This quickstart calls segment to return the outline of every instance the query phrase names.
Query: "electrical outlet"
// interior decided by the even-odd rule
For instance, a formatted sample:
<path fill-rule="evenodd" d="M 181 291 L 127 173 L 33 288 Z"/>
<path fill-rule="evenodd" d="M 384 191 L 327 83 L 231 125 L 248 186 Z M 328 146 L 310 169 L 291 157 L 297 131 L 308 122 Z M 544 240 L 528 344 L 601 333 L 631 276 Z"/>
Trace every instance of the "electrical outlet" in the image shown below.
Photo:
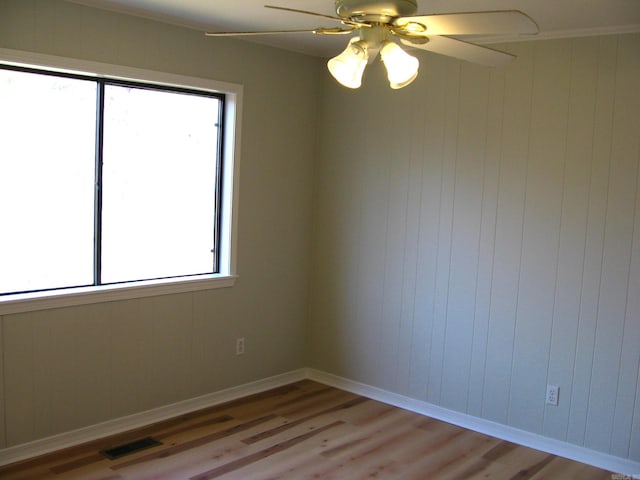
<path fill-rule="evenodd" d="M 547 385 L 546 396 L 546 404 L 549 405 L 557 406 L 559 401 L 559 387 L 555 385 Z"/>
<path fill-rule="evenodd" d="M 236 355 L 243 355 L 245 352 L 245 339 L 246 338 L 242 337 L 236 339 Z"/>

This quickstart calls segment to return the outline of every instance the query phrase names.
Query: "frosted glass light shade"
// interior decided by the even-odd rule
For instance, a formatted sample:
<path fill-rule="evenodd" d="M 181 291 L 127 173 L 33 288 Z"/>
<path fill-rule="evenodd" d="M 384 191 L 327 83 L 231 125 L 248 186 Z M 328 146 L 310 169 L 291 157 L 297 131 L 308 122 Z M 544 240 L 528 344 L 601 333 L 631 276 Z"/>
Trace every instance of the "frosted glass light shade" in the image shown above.
<path fill-rule="evenodd" d="M 408 54 L 398 45 L 390 41 L 385 41 L 380 52 L 381 57 L 386 69 L 389 82 L 392 89 L 397 89 L 402 88 L 410 84 L 417 77 L 419 65 L 418 59 Z"/>
<path fill-rule="evenodd" d="M 366 42 L 362 41 L 356 36 L 350 42 L 342 53 L 328 61 L 327 66 L 332 76 L 342 85 L 349 88 L 355 89 L 361 87 L 362 76 L 368 62 L 368 51 Z"/>

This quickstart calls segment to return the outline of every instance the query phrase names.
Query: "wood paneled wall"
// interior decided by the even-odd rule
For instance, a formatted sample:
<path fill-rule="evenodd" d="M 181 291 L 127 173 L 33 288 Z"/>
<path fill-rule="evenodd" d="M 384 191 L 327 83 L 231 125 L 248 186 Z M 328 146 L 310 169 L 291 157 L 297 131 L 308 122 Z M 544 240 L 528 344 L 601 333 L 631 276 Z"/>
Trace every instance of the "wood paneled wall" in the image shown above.
<path fill-rule="evenodd" d="M 389 91 L 380 65 L 369 66 L 362 89 L 352 93 L 326 80 L 321 160 L 317 172 L 315 252 L 311 330 L 313 367 L 441 406 L 625 458 L 640 460 L 640 87 L 640 34 L 518 43 L 503 46 L 519 58 L 504 69 L 487 69 L 423 53 L 417 82 L 400 91 Z M 544 405 L 546 384 L 560 385 L 560 402 L 557 407 Z"/>
<path fill-rule="evenodd" d="M 60 0 L 1 0 L 0 5 L 0 48 L 14 49 L 243 84 L 244 92 L 238 223 L 238 280 L 233 288 L 0 316 L 1 347 L 0 423 L 0 447 L 15 445 L 253 381 L 306 366 L 306 322 L 308 302 L 313 160 L 315 156 L 317 118 L 309 113 L 317 110 L 320 65 L 317 59 L 234 40 L 206 38 L 201 32 L 86 7 Z M 246 337 L 246 353 L 241 357 L 235 356 L 235 338 Z"/>

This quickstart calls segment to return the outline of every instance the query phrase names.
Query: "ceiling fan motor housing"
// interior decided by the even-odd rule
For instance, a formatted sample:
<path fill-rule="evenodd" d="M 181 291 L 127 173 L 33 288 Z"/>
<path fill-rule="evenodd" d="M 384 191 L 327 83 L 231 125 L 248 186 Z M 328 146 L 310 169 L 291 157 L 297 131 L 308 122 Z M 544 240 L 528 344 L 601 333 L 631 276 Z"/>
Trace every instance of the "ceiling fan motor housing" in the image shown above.
<path fill-rule="evenodd" d="M 396 17 L 403 16 L 409 16 L 415 14 L 417 10 L 417 0 L 391 0 L 387 1 L 365 0 L 335 0 L 336 14 L 342 18 L 352 19 L 356 19 L 360 21 L 369 21 L 385 23 Z"/>

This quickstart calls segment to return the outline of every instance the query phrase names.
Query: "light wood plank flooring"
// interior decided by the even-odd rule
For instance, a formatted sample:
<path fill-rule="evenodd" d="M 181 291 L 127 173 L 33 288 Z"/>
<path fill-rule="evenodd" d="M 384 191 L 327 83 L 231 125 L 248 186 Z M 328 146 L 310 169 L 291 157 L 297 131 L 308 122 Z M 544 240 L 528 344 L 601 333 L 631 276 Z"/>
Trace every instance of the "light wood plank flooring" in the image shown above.
<path fill-rule="evenodd" d="M 82 480 L 137 480 L 144 479 L 167 480 L 246 479 L 265 480 L 288 479 L 435 479 L 439 480 L 494 479 L 550 479 L 611 480 L 609 472 L 483 435 L 311 381 L 301 382 L 183 416 L 148 427 L 51 454 L 25 462 L 0 468 L 0 478 L 16 480 L 49 479 Z M 160 440 L 161 445 L 113 460 L 106 459 L 99 451 L 147 436 Z"/>

